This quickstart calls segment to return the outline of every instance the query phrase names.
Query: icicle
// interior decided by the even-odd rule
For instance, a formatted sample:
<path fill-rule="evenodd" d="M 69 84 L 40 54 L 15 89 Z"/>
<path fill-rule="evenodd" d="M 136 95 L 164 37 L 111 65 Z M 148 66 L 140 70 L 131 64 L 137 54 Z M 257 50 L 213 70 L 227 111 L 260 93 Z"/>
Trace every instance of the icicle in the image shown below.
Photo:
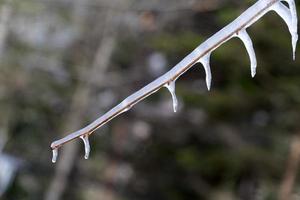
<path fill-rule="evenodd" d="M 238 32 L 236 36 L 240 38 L 244 44 L 249 56 L 251 65 L 251 75 L 253 78 L 256 74 L 257 61 L 255 52 L 254 50 L 252 41 L 249 35 L 245 29 L 243 29 Z"/>
<path fill-rule="evenodd" d="M 273 10 L 284 20 L 287 25 L 292 38 L 292 42 L 293 58 L 295 61 L 296 47 L 298 39 L 298 29 L 297 25 L 298 23 L 296 9 L 294 0 L 286 0 L 287 3 L 288 1 L 289 7 L 289 8 L 282 3 L 280 2 L 277 3 L 272 6 L 272 10 Z"/>
<path fill-rule="evenodd" d="M 298 39 L 298 23 L 297 12 L 295 2 L 294 0 L 285 0 L 288 2 L 291 15 L 291 20 L 292 28 L 291 26 L 292 32 L 292 40 L 293 54 L 293 58 L 295 61 L 296 53 L 296 47 Z"/>
<path fill-rule="evenodd" d="M 56 163 L 58 155 L 58 149 L 56 148 L 52 150 L 52 155 L 53 153 L 52 158 L 52 163 Z"/>
<path fill-rule="evenodd" d="M 203 57 L 199 60 L 200 64 L 201 62 L 205 70 L 206 76 L 206 82 L 208 90 L 212 89 L 211 88 L 211 82 L 212 78 L 210 66 L 210 53 L 209 53 Z"/>
<path fill-rule="evenodd" d="M 90 144 L 88 138 L 88 133 L 87 135 L 81 136 L 79 137 L 82 139 L 84 143 L 85 149 L 85 154 L 84 158 L 87 159 L 89 158 L 90 150 Z"/>
<path fill-rule="evenodd" d="M 171 94 L 173 102 L 173 108 L 174 112 L 177 112 L 178 102 L 175 92 L 175 81 L 171 81 L 171 82 L 165 85 L 165 86 L 169 91 Z"/>

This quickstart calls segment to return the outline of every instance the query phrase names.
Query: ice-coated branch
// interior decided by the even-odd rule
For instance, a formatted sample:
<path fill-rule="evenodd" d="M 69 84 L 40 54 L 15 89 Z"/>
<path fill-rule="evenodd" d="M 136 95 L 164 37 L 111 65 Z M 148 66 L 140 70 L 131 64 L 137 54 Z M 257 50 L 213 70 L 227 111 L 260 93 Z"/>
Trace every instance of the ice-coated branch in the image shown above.
<path fill-rule="evenodd" d="M 144 87 L 131 95 L 125 99 L 106 113 L 87 126 L 75 132 L 68 135 L 60 140 L 54 141 L 51 145 L 53 152 L 53 157 L 52 161 L 55 162 L 60 147 L 66 143 L 78 138 L 82 138 L 85 145 L 85 158 L 89 156 L 90 146 L 88 140 L 88 136 L 96 130 L 120 114 L 126 111 L 139 102 L 160 89 L 160 88 L 165 87 L 169 90 L 172 96 L 174 110 L 176 113 L 177 107 L 177 99 L 175 93 L 175 81 L 183 74 L 195 64 L 199 62 L 203 64 L 206 74 L 206 80 L 208 89 L 210 89 L 211 81 L 211 74 L 209 62 L 211 53 L 221 45 L 233 37 L 239 37 L 244 44 L 249 55 L 251 64 L 251 73 L 253 77 L 256 72 L 256 58 L 252 42 L 250 37 L 246 31 L 246 29 L 262 17 L 263 15 L 272 10 L 276 12 L 286 23 L 292 37 L 293 58 L 295 59 L 296 44 L 298 39 L 297 28 L 297 17 L 296 8 L 294 0 L 285 0 L 288 4 L 288 6 L 284 5 L 281 0 L 259 0 L 232 22 L 201 44 L 181 61 L 169 71 Z"/>
<path fill-rule="evenodd" d="M 175 91 L 175 81 L 176 80 L 172 81 L 166 84 L 165 86 L 169 91 L 172 97 L 173 105 L 173 111 L 176 112 L 177 112 L 178 102 Z"/>

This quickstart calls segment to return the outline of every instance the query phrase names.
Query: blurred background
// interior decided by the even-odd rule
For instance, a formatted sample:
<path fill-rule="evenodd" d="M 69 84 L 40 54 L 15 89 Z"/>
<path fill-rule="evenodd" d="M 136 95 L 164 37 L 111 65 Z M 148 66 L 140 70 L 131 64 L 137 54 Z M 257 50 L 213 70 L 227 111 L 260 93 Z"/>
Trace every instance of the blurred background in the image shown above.
<path fill-rule="evenodd" d="M 232 39 L 213 52 L 211 60 L 213 80 L 211 93 L 206 90 L 205 75 L 202 65 L 196 65 L 177 81 L 176 90 L 179 100 L 179 111 L 173 114 L 171 97 L 166 89 L 162 89 L 94 133 L 90 139 L 92 151 L 89 160 L 84 160 L 83 141 L 77 140 L 60 148 L 58 162 L 52 165 L 50 143 L 88 124 L 132 93 L 166 72 L 203 41 L 237 17 L 255 1 L 243 0 L 31 0 L 0 0 L 0 200 L 60 200 L 64 199 L 81 200 L 183 200 L 192 199 L 215 200 L 247 200 L 300 199 L 300 181 L 297 175 L 300 151 L 300 80 L 299 55 L 293 63 L 289 31 L 283 21 L 274 13 L 269 13 L 251 27 L 248 32 L 252 36 L 258 60 L 257 75 L 253 80 L 250 75 L 250 62 L 243 44 L 237 39 Z"/>

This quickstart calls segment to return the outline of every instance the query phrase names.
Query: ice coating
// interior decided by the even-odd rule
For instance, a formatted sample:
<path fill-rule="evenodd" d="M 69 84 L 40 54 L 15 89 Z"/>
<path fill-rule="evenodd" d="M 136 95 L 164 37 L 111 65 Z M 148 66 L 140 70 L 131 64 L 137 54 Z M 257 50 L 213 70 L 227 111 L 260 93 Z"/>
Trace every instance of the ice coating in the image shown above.
<path fill-rule="evenodd" d="M 128 106 L 122 111 L 125 112 L 129 111 L 132 107 L 133 106 Z"/>
<path fill-rule="evenodd" d="M 58 149 L 56 148 L 52 150 L 52 163 L 56 163 L 58 155 Z"/>
<path fill-rule="evenodd" d="M 56 149 L 73 140 L 81 136 L 92 133 L 131 107 L 149 96 L 159 90 L 159 89 L 172 81 L 176 80 L 202 58 L 213 51 L 236 35 L 239 31 L 245 29 L 250 26 L 271 10 L 276 10 L 287 23 L 292 36 L 293 50 L 293 57 L 294 55 L 298 38 L 297 31 L 297 19 L 295 3 L 293 0 L 286 0 L 290 7 L 285 6 L 285 8 L 275 8 L 279 5 L 281 7 L 285 5 L 279 3 L 281 0 L 257 0 L 257 2 L 249 8 L 233 21 L 222 29 L 213 35 L 201 44 L 177 64 L 172 69 L 129 96 L 122 102 L 112 108 L 88 125 L 56 141 L 52 142 L 51 147 L 52 149 Z"/>
<path fill-rule="evenodd" d="M 292 42 L 293 58 L 295 61 L 296 47 L 298 39 L 298 30 L 297 26 L 298 22 L 296 9 L 294 0 L 289 0 L 285 1 L 289 4 L 289 8 L 279 1 L 270 8 L 274 11 L 284 20 L 287 25 L 292 38 Z"/>
<path fill-rule="evenodd" d="M 251 64 L 251 75 L 253 78 L 256 74 L 257 61 L 255 52 L 254 50 L 252 41 L 249 35 L 245 29 L 243 29 L 237 33 L 236 36 L 237 37 L 241 39 L 244 44 L 249 56 Z"/>
<path fill-rule="evenodd" d="M 208 90 L 212 89 L 211 88 L 211 82 L 212 78 L 210 64 L 210 53 L 207 54 L 199 60 L 200 64 L 201 62 L 205 70 L 206 76 L 206 82 Z"/>
<path fill-rule="evenodd" d="M 178 101 L 175 93 L 175 81 L 171 81 L 171 82 L 165 85 L 165 86 L 169 91 L 171 94 L 173 102 L 173 111 L 176 112 L 177 112 L 178 105 Z"/>
<path fill-rule="evenodd" d="M 119 104 L 123 107 L 124 107 L 123 111 L 121 112 L 126 112 L 130 110 L 132 107 L 133 106 L 128 105 L 129 103 L 127 99 L 125 99 Z"/>
<path fill-rule="evenodd" d="M 84 158 L 87 159 L 89 158 L 90 150 L 90 144 L 88 139 L 88 135 L 83 135 L 85 136 L 80 136 L 80 137 L 83 141 L 85 150 L 85 154 Z"/>

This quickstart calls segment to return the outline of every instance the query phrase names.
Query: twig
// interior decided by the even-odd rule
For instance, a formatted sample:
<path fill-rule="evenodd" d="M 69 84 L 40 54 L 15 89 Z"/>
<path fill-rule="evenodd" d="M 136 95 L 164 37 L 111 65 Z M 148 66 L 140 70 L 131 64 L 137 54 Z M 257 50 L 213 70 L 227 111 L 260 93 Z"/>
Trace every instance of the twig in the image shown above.
<path fill-rule="evenodd" d="M 163 87 L 167 87 L 171 93 L 173 98 L 175 88 L 171 87 L 179 77 L 192 67 L 196 62 L 201 62 L 204 66 L 207 77 L 206 81 L 209 89 L 210 89 L 211 74 L 210 75 L 209 59 L 211 52 L 230 39 L 234 37 L 239 37 L 245 45 L 251 60 L 251 72 L 253 77 L 255 75 L 256 61 L 251 39 L 245 30 L 268 12 L 272 10 L 278 13 L 280 17 L 282 17 L 287 24 L 292 36 L 293 48 L 293 52 L 295 52 L 295 45 L 298 39 L 297 30 L 297 22 L 295 4 L 293 0 L 286 0 L 289 4 L 289 8 L 283 4 L 282 4 L 280 0 L 259 0 L 236 19 L 228 25 L 200 45 L 169 71 L 146 86 L 134 93 L 103 115 L 87 126 L 59 140 L 55 141 L 51 144 L 51 148 L 57 153 L 57 149 L 66 143 L 80 137 L 88 136 L 96 130 L 120 114 L 127 111 L 136 104 L 150 95 L 154 93 Z M 176 108 L 175 103 L 173 108 Z"/>

